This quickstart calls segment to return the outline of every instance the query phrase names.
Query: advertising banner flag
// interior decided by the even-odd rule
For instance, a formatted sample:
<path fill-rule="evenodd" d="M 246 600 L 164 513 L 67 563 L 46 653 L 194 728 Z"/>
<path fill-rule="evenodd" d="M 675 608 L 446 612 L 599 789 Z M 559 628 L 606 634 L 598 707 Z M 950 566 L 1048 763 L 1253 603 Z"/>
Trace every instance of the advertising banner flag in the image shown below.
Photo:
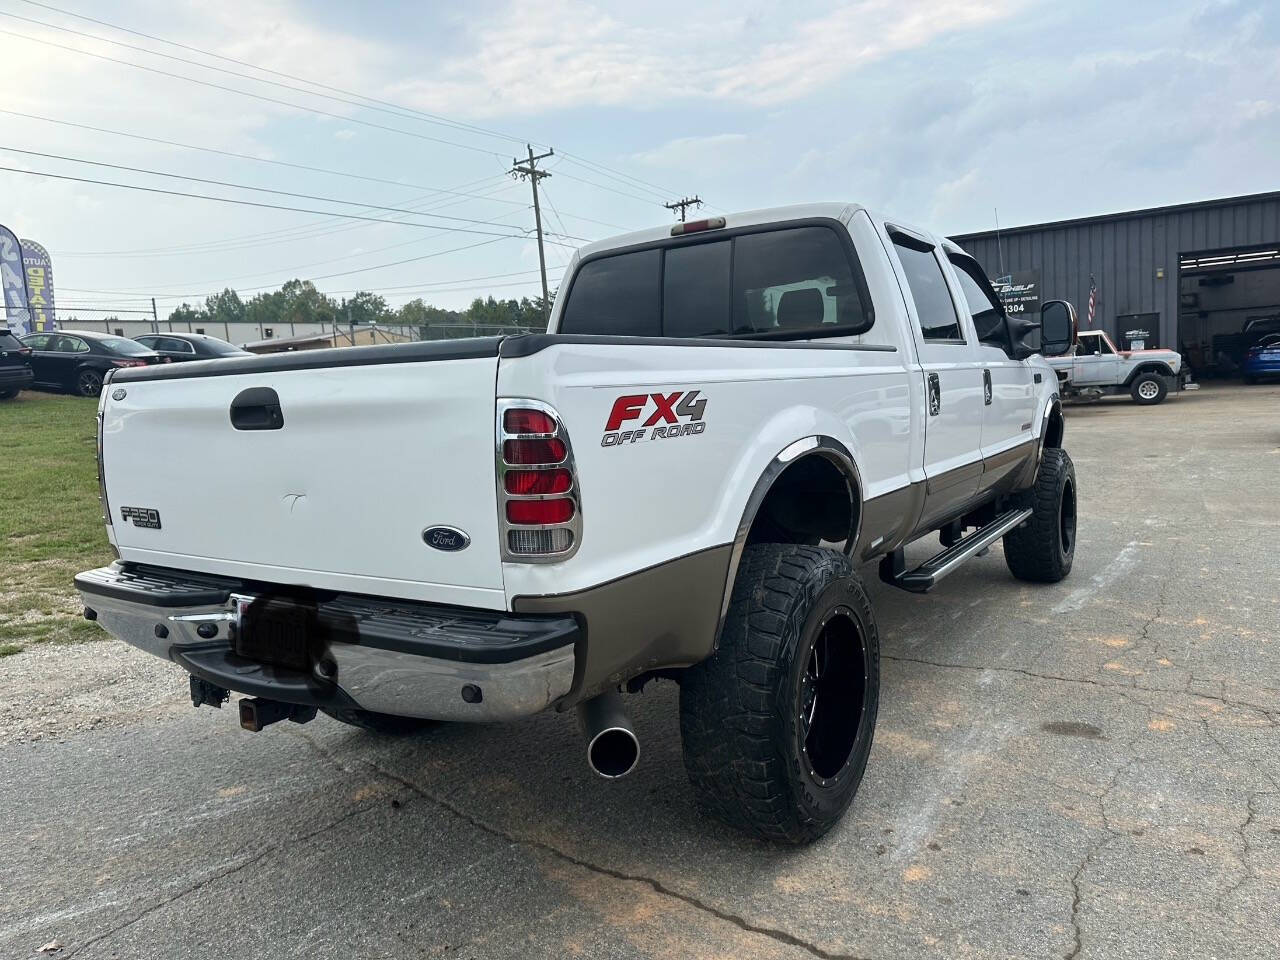
<path fill-rule="evenodd" d="M 7 325 L 18 337 L 32 332 L 26 290 L 26 278 L 19 241 L 9 229 L 0 224 L 0 298 L 3 302 Z"/>
<path fill-rule="evenodd" d="M 50 254 L 42 245 L 29 239 L 22 239 L 20 243 L 27 287 L 28 304 L 34 330 L 49 331 L 56 329 L 56 316 L 53 279 Z"/>

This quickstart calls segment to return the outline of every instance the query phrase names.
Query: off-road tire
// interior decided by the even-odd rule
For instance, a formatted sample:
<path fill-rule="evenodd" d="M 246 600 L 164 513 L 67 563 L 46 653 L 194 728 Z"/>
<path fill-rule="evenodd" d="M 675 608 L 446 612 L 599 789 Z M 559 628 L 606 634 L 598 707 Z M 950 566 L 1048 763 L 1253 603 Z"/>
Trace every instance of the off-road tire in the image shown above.
<path fill-rule="evenodd" d="M 99 397 L 103 384 L 103 375 L 97 371 L 85 368 L 77 373 L 74 391 L 77 395 L 84 397 Z"/>
<path fill-rule="evenodd" d="M 402 717 L 354 708 L 322 708 L 323 712 L 340 722 L 382 735 L 391 736 L 402 736 L 414 733 L 434 725 L 437 721 L 419 718 Z"/>
<path fill-rule="evenodd" d="M 1161 403 L 1166 398 L 1168 390 L 1164 378 L 1158 374 L 1148 372 L 1139 374 L 1131 384 L 1130 392 L 1133 400 L 1140 405 L 1153 405 Z M 1154 384 L 1154 393 L 1149 385 Z"/>
<path fill-rule="evenodd" d="M 794 844 L 808 843 L 823 835 L 839 820 L 859 788 L 871 746 L 879 698 L 879 649 L 877 627 L 868 597 L 848 557 L 838 551 L 805 545 L 763 543 L 745 548 L 716 654 L 686 672 L 681 683 L 681 730 L 685 765 L 700 809 L 730 825 L 765 840 Z M 826 686 L 818 679 L 825 668 Z M 820 652 L 825 666 L 816 666 Z"/>
<path fill-rule="evenodd" d="M 1065 578 L 1071 570 L 1076 542 L 1076 483 L 1074 467 L 1066 451 L 1057 447 L 1044 450 L 1034 486 L 1029 493 L 1029 505 L 1033 510 L 1032 517 L 1025 523 L 1006 534 L 1003 539 L 1004 552 L 1007 565 L 1012 574 L 1019 579 L 1032 582 L 1055 583 Z"/>

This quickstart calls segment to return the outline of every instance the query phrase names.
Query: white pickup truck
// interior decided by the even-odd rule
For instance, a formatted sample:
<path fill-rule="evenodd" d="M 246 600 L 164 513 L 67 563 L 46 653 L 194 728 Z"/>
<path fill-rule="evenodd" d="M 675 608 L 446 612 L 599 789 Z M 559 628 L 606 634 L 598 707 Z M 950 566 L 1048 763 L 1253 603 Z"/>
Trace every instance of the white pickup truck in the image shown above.
<path fill-rule="evenodd" d="M 312 719 L 318 709 L 348 723 L 390 732 L 423 720 L 504 721 L 549 709 L 579 709 L 592 768 L 608 777 L 629 772 L 640 748 L 619 696 L 657 677 L 678 681 L 685 764 L 701 806 L 754 835 L 784 842 L 808 842 L 835 823 L 861 783 L 879 700 L 879 636 L 858 566 L 878 557 L 883 580 L 922 592 L 1002 537 L 1007 568 L 1019 579 L 1054 583 L 1070 572 L 1075 544 L 1075 475 L 1063 443 L 1057 379 L 1041 353 L 1069 348 L 1075 314 L 1062 300 L 1047 304 L 1041 318 L 1008 318 L 978 264 L 950 241 L 850 204 L 825 204 L 760 211 L 653 229 L 585 247 L 572 260 L 545 334 L 280 354 L 119 371 L 102 390 L 99 437 L 102 508 L 119 561 L 75 578 L 88 617 L 122 639 L 184 668 L 195 704 L 219 706 L 236 691 L 242 727 Z M 903 546 L 940 531 L 942 552 L 909 569 Z"/>

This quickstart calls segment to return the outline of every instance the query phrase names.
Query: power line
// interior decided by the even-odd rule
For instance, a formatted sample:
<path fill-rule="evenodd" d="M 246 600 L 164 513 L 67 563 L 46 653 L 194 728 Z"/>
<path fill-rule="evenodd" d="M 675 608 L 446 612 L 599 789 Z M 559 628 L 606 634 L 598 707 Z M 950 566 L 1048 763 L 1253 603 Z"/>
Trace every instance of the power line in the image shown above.
<path fill-rule="evenodd" d="M 320 167 L 261 157 L 139 134 L 121 131 L 0 108 L 2 114 L 126 138 L 249 161 L 256 162 L 376 183 L 468 198 L 484 199 L 481 195 L 450 189 L 427 186 L 406 181 L 375 177 Z M 495 202 L 516 204 L 523 206 L 521 202 L 501 200 Z"/>
<path fill-rule="evenodd" d="M 520 137 L 467 123 L 288 73 L 261 66 L 248 61 L 226 56 L 191 45 L 128 28 L 112 22 L 91 17 L 35 0 L 23 0 L 25 3 L 124 33 L 192 52 L 214 59 L 305 84 L 367 102 L 361 107 L 375 109 L 367 104 L 375 104 L 395 110 L 394 115 L 404 118 L 413 118 L 447 127 L 517 143 L 530 141 L 528 137 Z M 570 162 L 618 180 L 625 181 L 654 190 L 658 196 L 666 196 L 674 192 L 667 188 L 573 153 L 562 151 L 562 156 Z M 258 82 L 269 82 L 259 78 L 237 73 L 233 75 Z M 159 56 L 166 56 L 157 51 L 129 46 Z M 322 96 L 312 91 L 299 91 L 315 96 Z M 70 30 L 51 24 L 43 24 L 57 29 Z M 218 69 L 202 64 L 196 64 L 207 69 Z M 93 37 L 115 43 L 106 38 Z M 18 17 L 36 23 L 41 22 Z M 299 89 L 285 85 L 287 89 Z"/>
<path fill-rule="evenodd" d="M 52 41 L 34 37 L 12 31 L 0 29 L 0 35 L 7 35 L 88 57 L 129 67 L 155 74 L 226 92 L 339 120 L 343 122 L 400 134 L 422 140 L 457 147 L 497 157 L 503 156 L 488 149 L 372 122 L 299 104 L 180 74 L 95 53 Z"/>
<path fill-rule="evenodd" d="M 259 208 L 326 216 L 332 215 L 332 211 L 303 208 L 179 191 L 72 176 L 5 166 L 0 166 L 0 171 L 88 184 L 108 186 L 163 195 L 192 198 Z M 344 214 L 345 218 L 349 219 L 409 226 L 438 230 L 453 229 L 457 232 L 479 233 L 505 239 L 523 239 L 523 234 L 495 234 L 459 228 L 444 228 L 437 224 L 432 224 L 363 216 L 355 214 Z"/>
<path fill-rule="evenodd" d="M 371 224 L 357 222 L 329 229 L 325 225 L 348 220 L 347 215 L 336 213 L 321 220 L 303 225 L 185 245 L 117 251 L 56 251 L 60 257 L 187 256 L 200 253 L 218 253 L 243 250 L 333 235 L 343 232 L 370 228 Z M 431 199 L 437 209 L 463 202 L 458 200 L 440 203 Z M 406 241 L 405 245 L 422 241 L 431 235 L 427 235 Z M 419 197 L 405 203 L 412 206 L 424 200 Z M 505 183 L 504 175 L 504 190 L 512 186 Z"/>
<path fill-rule="evenodd" d="M 20 154 L 83 164 L 109 169 L 257 192 L 300 199 L 371 209 L 473 224 L 485 224 L 480 220 L 433 213 L 361 201 L 352 201 L 322 196 L 235 183 L 231 182 L 171 173 L 62 155 L 24 149 L 0 144 L 0 149 Z M 484 233 L 464 228 L 430 224 L 441 230 L 461 232 Z"/>
<path fill-rule="evenodd" d="M 261 72 L 293 80 L 326 90 L 404 111 L 403 116 L 412 115 L 427 121 L 451 128 L 477 133 L 517 143 L 530 142 L 528 137 L 518 137 L 463 122 L 319 82 L 285 72 L 276 70 L 179 42 L 134 30 L 105 20 L 101 20 L 34 0 L 22 0 L 26 3 L 135 36 L 172 46 L 225 62 L 233 63 Z"/>

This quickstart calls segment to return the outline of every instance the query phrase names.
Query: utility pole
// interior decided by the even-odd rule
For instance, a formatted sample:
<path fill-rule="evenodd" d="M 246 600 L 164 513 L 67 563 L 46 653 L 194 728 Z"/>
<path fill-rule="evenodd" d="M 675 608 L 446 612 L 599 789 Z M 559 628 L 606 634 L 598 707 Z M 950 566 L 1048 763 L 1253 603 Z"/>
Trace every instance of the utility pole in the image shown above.
<path fill-rule="evenodd" d="M 529 179 L 532 186 L 533 199 L 544 308 L 549 313 L 550 305 L 545 263 L 545 257 L 538 191 L 538 183 L 541 179 L 551 176 L 550 172 L 538 169 L 536 165 L 537 161 L 555 155 L 551 148 L 545 153 L 534 156 L 531 145 L 527 145 L 528 156 L 526 161 L 521 162 L 513 158 L 513 166 L 509 173 L 517 179 Z"/>
<path fill-rule="evenodd" d="M 153 333 L 158 333 L 158 315 L 155 297 L 152 297 L 151 301 L 153 316 Z"/>
<path fill-rule="evenodd" d="M 678 209 L 681 223 L 686 222 L 686 212 L 687 208 L 692 206 L 701 207 L 702 203 L 700 197 L 696 196 L 692 198 L 686 198 L 670 203 L 664 204 L 664 207 L 674 212 Z"/>

